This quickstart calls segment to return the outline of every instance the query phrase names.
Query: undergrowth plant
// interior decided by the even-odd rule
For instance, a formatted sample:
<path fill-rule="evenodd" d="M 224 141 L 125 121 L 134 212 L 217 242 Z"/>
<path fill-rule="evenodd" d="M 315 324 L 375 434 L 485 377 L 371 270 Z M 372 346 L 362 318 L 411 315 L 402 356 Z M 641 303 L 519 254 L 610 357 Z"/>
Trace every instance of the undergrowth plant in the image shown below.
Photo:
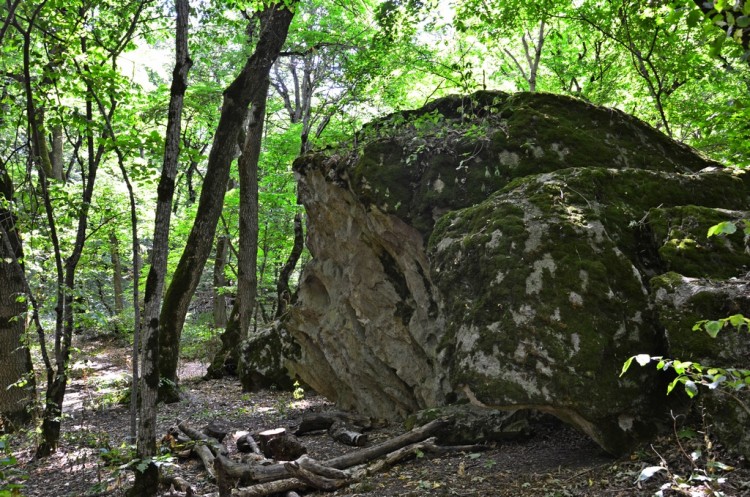
<path fill-rule="evenodd" d="M 643 367 L 653 362 L 658 370 L 667 371 L 672 370 L 675 376 L 667 388 L 667 394 L 671 393 L 677 385 L 682 385 L 688 397 L 693 398 L 698 394 L 701 388 L 718 391 L 730 397 L 750 416 L 750 407 L 740 398 L 740 394 L 750 389 L 750 364 L 741 364 L 745 367 L 719 367 L 702 364 L 696 361 L 685 361 L 646 354 L 638 354 L 627 359 L 623 365 L 620 377 L 626 373 L 634 361 Z M 726 482 L 726 478 L 719 473 L 735 469 L 716 460 L 711 453 L 712 443 L 705 429 L 703 433 L 703 446 L 705 450 L 697 449 L 688 452 L 681 443 L 675 424 L 675 433 L 680 451 L 688 460 L 691 466 L 690 476 L 686 477 L 671 471 L 666 461 L 659 454 L 661 465 L 644 467 L 636 481 L 638 485 L 659 473 L 665 473 L 669 479 L 654 496 L 662 497 L 665 490 L 671 490 L 686 495 L 695 495 L 715 497 L 723 497 L 727 495 L 722 489 L 722 485 Z M 750 333 L 750 319 L 742 314 L 736 314 L 715 320 L 700 320 L 691 328 L 695 332 L 704 332 L 715 339 L 722 330 L 733 329 L 740 333 Z M 708 237 L 732 234 L 736 232 L 739 224 L 744 224 L 745 238 L 750 237 L 750 221 L 744 220 L 738 222 L 726 221 L 713 226 L 707 232 Z"/>
<path fill-rule="evenodd" d="M 24 494 L 20 493 L 23 485 L 17 482 L 27 479 L 28 475 L 23 471 L 17 467 L 17 461 L 11 452 L 7 442 L 7 436 L 0 436 L 0 497 L 20 497 Z"/>

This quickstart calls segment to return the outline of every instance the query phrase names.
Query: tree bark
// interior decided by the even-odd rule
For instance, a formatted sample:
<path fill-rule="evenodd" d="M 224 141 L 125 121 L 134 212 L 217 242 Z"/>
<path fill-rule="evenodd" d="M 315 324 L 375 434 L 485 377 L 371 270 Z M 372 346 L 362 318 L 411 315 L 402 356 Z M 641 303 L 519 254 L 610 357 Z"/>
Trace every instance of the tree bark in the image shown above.
<path fill-rule="evenodd" d="M 227 324 L 227 309 L 226 300 L 222 288 L 226 286 L 226 278 L 224 273 L 225 269 L 228 251 L 228 239 L 226 235 L 222 235 L 217 238 L 216 245 L 216 252 L 213 277 L 214 288 L 213 295 L 213 306 L 214 328 L 226 328 Z"/>
<path fill-rule="evenodd" d="M 59 441 L 63 405 L 68 375 L 68 367 L 74 324 L 74 296 L 72 290 L 75 286 L 76 271 L 86 240 L 86 233 L 88 226 L 88 217 L 99 165 L 105 149 L 102 144 L 95 146 L 93 129 L 87 129 L 86 134 L 87 155 L 86 172 L 82 171 L 84 185 L 81 206 L 72 250 L 61 268 L 60 242 L 53 242 L 58 273 L 55 342 L 55 364 L 56 370 L 52 378 L 48 371 L 44 414 L 41 428 L 42 440 L 36 452 L 36 457 L 45 457 L 55 450 Z M 41 160 L 39 177 L 50 229 L 53 232 L 55 223 L 51 201 L 47 187 L 46 169 L 50 162 L 49 155 Z M 93 109 L 94 91 L 91 81 L 85 77 L 87 95 L 86 106 L 86 121 L 93 123 Z M 82 53 L 87 53 L 87 39 L 80 39 Z"/>
<path fill-rule="evenodd" d="M 222 343 L 220 350 L 216 353 L 209 366 L 204 379 L 214 379 L 223 378 L 228 369 L 236 373 L 236 369 L 239 362 L 239 344 L 240 340 L 239 333 L 238 304 L 236 299 L 233 307 L 224 332 L 219 336 Z"/>
<path fill-rule="evenodd" d="M 122 267 L 119 249 L 119 241 L 115 232 L 111 230 L 109 234 L 110 251 L 112 264 L 113 276 L 114 306 L 116 314 L 120 315 L 124 309 L 124 303 L 122 277 Z"/>
<path fill-rule="evenodd" d="M 0 432 L 10 432 L 30 420 L 30 413 L 27 408 L 33 402 L 35 385 L 29 348 L 22 342 L 27 329 L 25 315 L 27 311 L 25 277 L 20 261 L 23 256 L 20 239 L 16 231 L 15 223 L 12 213 L 7 209 L 0 207 L 0 365 Z M 4 170 L 0 170 L 0 199 L 8 201 L 13 196 L 10 181 Z"/>
<path fill-rule="evenodd" d="M 296 0 L 286 7 L 282 4 L 275 4 L 265 9 L 261 14 L 261 33 L 254 53 L 250 56 L 241 72 L 225 91 L 220 119 L 214 137 L 195 220 L 182 255 L 166 293 L 160 317 L 160 332 L 162 343 L 166 345 L 161 348 L 159 365 L 164 382 L 159 397 L 167 402 L 179 399 L 177 371 L 180 338 L 189 304 L 210 251 L 221 210 L 235 148 L 249 106 L 263 90 L 271 67 L 285 41 Z"/>
<path fill-rule="evenodd" d="M 188 50 L 189 0 L 176 0 L 176 60 L 172 78 L 163 164 L 158 189 L 152 258 L 144 295 L 144 316 L 141 334 L 142 341 L 141 360 L 142 372 L 138 387 L 140 397 L 137 442 L 137 456 L 142 460 L 148 460 L 156 456 L 156 406 L 160 379 L 158 362 L 160 341 L 159 332 L 159 315 L 167 265 L 169 233 L 171 210 L 179 153 L 181 120 L 184 97 L 187 87 L 187 77 L 192 64 Z M 151 461 L 144 471 L 136 471 L 132 496 L 156 496 L 158 489 L 159 473 L 158 466 Z"/>
<path fill-rule="evenodd" d="M 268 77 L 260 83 L 261 88 L 251 102 L 251 115 L 242 152 L 238 162 L 240 186 L 239 237 L 238 272 L 238 292 L 240 331 L 240 340 L 246 339 L 252 324 L 252 317 L 255 306 L 257 290 L 258 215 L 258 166 L 263 136 L 263 128 L 269 83 Z"/>
<path fill-rule="evenodd" d="M 52 127 L 52 144 L 51 165 L 52 179 L 62 181 L 64 176 L 64 170 L 63 166 L 64 162 L 63 151 L 63 127 L 59 124 Z"/>
<path fill-rule="evenodd" d="M 277 283 L 277 298 L 278 300 L 275 318 L 278 319 L 285 313 L 288 306 L 292 301 L 292 293 L 289 286 L 289 280 L 304 248 L 304 236 L 303 232 L 301 214 L 297 213 L 294 219 L 294 241 L 292 249 L 286 262 L 281 269 Z"/>

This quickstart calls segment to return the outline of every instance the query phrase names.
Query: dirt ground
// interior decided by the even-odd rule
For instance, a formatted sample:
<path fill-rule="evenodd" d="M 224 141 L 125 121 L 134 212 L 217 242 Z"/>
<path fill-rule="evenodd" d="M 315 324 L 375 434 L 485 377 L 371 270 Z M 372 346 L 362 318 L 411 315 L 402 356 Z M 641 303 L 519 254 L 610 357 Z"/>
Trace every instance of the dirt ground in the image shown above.
<path fill-rule="evenodd" d="M 730 457 L 721 446 L 707 446 L 705 438 L 698 430 L 683 438 L 669 435 L 623 458 L 614 459 L 603 453 L 591 440 L 553 418 L 542 418 L 533 425 L 533 435 L 527 440 L 494 445 L 481 452 L 456 452 L 436 457 L 426 455 L 401 463 L 337 492 L 310 492 L 300 495 L 349 497 L 474 496 L 566 497 L 573 496 L 649 496 L 661 491 L 661 496 L 750 496 L 750 469 L 747 462 Z M 33 435 L 15 436 L 9 442 L 18 462 L 15 470 L 28 478 L 11 477 L 11 481 L 23 484 L 21 494 L 29 497 L 122 496 L 132 483 L 132 470 L 120 469 L 129 459 L 126 439 L 129 429 L 129 408 L 116 403 L 118 395 L 127 383 L 128 353 L 126 349 L 107 346 L 81 352 L 74 365 L 74 378 L 66 395 L 61 446 L 51 457 L 38 461 L 31 460 L 34 444 Z M 188 420 L 192 426 L 201 427 L 213 420 L 224 420 L 236 431 L 226 443 L 231 452 L 237 453 L 233 441 L 244 432 L 254 433 L 271 428 L 296 426 L 305 412 L 333 410 L 333 405 L 311 392 L 304 392 L 304 398 L 295 399 L 291 392 L 267 391 L 256 393 L 243 393 L 236 379 L 202 381 L 205 365 L 187 362 L 180 367 L 185 397 L 180 403 L 160 406 L 157 431 L 164 434 L 180 420 Z M 218 490 L 197 459 L 173 459 L 168 470 L 188 480 L 198 496 Z M 357 449 L 336 443 L 324 433 L 300 437 L 312 458 L 323 460 Z M 406 431 L 400 425 L 391 425 L 369 432 L 369 446 Z M 647 480 L 638 482 L 643 468 L 663 467 Z M 171 495 L 166 487 L 160 495 Z M 713 457 L 721 463 L 710 463 Z"/>

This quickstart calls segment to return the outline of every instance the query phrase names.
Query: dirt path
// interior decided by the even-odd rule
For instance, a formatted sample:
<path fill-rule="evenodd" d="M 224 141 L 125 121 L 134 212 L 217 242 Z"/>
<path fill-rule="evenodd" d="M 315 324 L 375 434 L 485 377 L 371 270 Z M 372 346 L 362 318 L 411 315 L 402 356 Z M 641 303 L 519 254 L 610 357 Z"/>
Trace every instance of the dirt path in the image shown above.
<path fill-rule="evenodd" d="M 666 474 L 655 477 L 640 489 L 635 482 L 642 468 L 659 463 L 659 457 L 647 448 L 621 460 L 614 460 L 603 454 L 593 442 L 558 421 L 546 418 L 533 426 L 534 434 L 529 440 L 498 445 L 483 453 L 457 453 L 449 456 L 417 458 L 333 494 L 313 493 L 307 495 L 334 495 L 338 497 L 443 496 L 634 496 L 653 495 L 666 480 Z M 129 427 L 129 409 L 114 402 L 127 383 L 128 353 L 124 348 L 93 351 L 77 362 L 64 408 L 63 436 L 59 450 L 44 461 L 30 461 L 33 447 L 29 439 L 16 437 L 12 442 L 21 469 L 29 475 L 22 492 L 26 497 L 122 496 L 132 480 L 132 472 L 117 468 L 128 460 L 126 438 Z M 160 407 L 157 433 L 163 433 L 178 420 L 186 420 L 199 427 L 214 419 L 226 420 L 236 431 L 256 432 L 268 428 L 294 426 L 306 411 L 333 409 L 332 405 L 317 395 L 306 393 L 303 400 L 295 400 L 290 392 L 268 391 L 246 395 L 234 379 L 203 381 L 204 364 L 191 363 L 181 366 L 185 399 L 178 403 Z M 216 490 L 197 460 L 174 460 L 176 471 L 192 484 L 199 495 Z M 353 449 L 337 444 L 324 435 L 302 437 L 313 458 L 328 459 Z M 726 496 L 750 495 L 750 471 L 742 469 L 732 473 L 732 481 L 721 487 Z M 672 469 L 686 466 L 673 441 L 665 440 L 658 450 Z M 391 426 L 370 433 L 370 443 L 376 443 L 404 431 L 401 426 Z M 672 493 L 669 489 L 663 495 L 712 495 L 708 493 Z"/>

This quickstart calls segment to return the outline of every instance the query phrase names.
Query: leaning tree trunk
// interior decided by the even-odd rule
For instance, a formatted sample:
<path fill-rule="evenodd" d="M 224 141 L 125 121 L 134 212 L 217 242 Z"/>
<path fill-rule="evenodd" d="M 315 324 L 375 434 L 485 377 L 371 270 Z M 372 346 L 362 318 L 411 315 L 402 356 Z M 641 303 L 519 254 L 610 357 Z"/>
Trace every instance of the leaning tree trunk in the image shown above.
<path fill-rule="evenodd" d="M 144 318 L 141 332 L 142 346 L 140 358 L 141 372 L 137 389 L 140 396 L 137 441 L 137 458 L 149 462 L 146 468 L 135 472 L 135 482 L 130 494 L 135 497 L 157 495 L 159 480 L 159 468 L 152 459 L 156 454 L 156 406 L 160 379 L 158 362 L 160 341 L 159 332 L 160 308 L 167 266 L 168 246 L 172 204 L 178 161 L 182 110 L 187 84 L 188 73 L 192 64 L 188 50 L 189 0 L 175 0 L 177 14 L 176 29 L 176 59 L 171 86 L 163 165 L 158 188 L 153 247 L 151 262 L 144 295 Z"/>
<path fill-rule="evenodd" d="M 14 431 L 17 426 L 26 422 L 30 419 L 29 405 L 33 402 L 35 385 L 29 348 L 24 344 L 27 305 L 23 269 L 20 262 L 23 256 L 12 213 L 0 206 L 0 432 Z M 0 170 L 0 200 L 10 200 L 13 192 L 4 170 Z"/>
<path fill-rule="evenodd" d="M 238 138 L 250 104 L 262 90 L 272 65 L 284 43 L 297 0 L 288 2 L 275 4 L 265 9 L 261 14 L 261 30 L 255 52 L 251 55 L 240 73 L 224 92 L 222 110 L 209 155 L 207 168 L 195 220 L 182 255 L 166 293 L 160 317 L 160 339 L 163 346 L 160 350 L 159 365 L 163 381 L 159 394 L 160 400 L 173 401 L 179 399 L 177 371 L 180 336 L 190 302 L 209 254 L 222 207 L 231 164 L 234 158 L 234 151 L 239 143 Z"/>

